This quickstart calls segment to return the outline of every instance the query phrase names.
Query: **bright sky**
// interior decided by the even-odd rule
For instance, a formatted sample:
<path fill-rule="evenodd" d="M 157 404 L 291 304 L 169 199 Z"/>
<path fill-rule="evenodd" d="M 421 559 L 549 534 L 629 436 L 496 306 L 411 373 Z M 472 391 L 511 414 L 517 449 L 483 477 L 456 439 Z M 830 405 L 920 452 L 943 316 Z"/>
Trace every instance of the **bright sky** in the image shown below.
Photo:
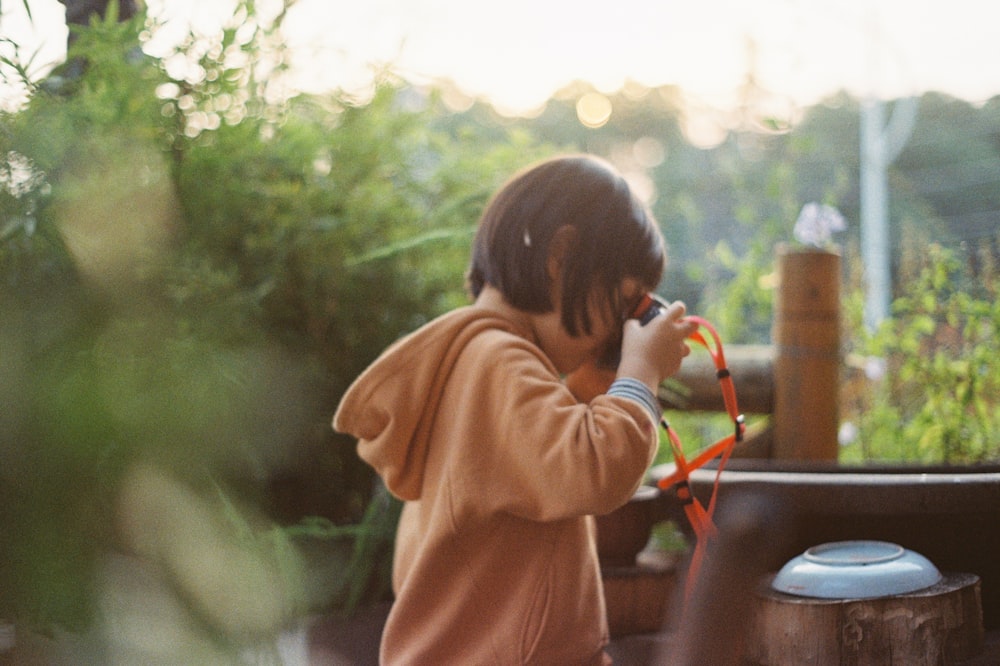
<path fill-rule="evenodd" d="M 1000 94 L 1000 4 L 981 0 L 767 0 L 611 0 L 506 0 L 502 3 L 473 0 L 297 0 L 286 19 L 287 34 L 297 53 L 295 62 L 304 88 L 359 87 L 368 82 L 373 65 L 389 63 L 416 81 L 447 77 L 475 96 L 487 96 L 502 107 L 516 112 L 538 106 L 559 88 L 576 79 L 587 80 L 609 93 L 629 78 L 648 85 L 675 84 L 706 104 L 730 105 L 752 66 L 757 82 L 779 102 L 807 104 L 841 88 L 860 95 L 873 90 L 888 98 L 935 89 L 976 102 Z M 55 0 L 30 0 L 35 25 L 26 22 L 21 1 L 4 0 L 0 32 L 25 44 L 39 44 L 44 51 L 39 61 L 60 59 L 65 38 L 61 5 Z M 231 0 L 147 0 L 151 11 L 163 12 L 209 29 Z"/>

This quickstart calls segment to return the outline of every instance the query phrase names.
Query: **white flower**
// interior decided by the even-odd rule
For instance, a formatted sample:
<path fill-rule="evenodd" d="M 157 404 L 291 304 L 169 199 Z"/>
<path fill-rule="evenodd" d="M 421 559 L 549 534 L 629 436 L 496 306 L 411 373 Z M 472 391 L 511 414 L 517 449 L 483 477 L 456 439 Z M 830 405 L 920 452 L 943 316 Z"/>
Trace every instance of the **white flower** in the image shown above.
<path fill-rule="evenodd" d="M 864 367 L 864 371 L 867 378 L 872 381 L 879 381 L 885 377 L 887 370 L 887 366 L 886 359 L 872 356 L 865 359 Z"/>
<path fill-rule="evenodd" d="M 859 431 L 856 425 L 851 422 L 843 422 L 838 431 L 838 443 L 842 446 L 846 446 L 856 441 L 859 434 Z"/>
<path fill-rule="evenodd" d="M 812 202 L 803 207 L 793 229 L 795 239 L 803 244 L 821 247 L 829 242 L 833 233 L 846 230 L 846 221 L 840 212 L 834 207 Z"/>

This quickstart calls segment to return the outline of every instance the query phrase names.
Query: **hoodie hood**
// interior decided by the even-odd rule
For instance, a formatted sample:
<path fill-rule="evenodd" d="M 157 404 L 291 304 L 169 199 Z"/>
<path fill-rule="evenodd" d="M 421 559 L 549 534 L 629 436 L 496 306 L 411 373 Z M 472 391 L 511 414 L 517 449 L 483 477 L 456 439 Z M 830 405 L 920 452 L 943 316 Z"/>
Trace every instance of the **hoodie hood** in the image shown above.
<path fill-rule="evenodd" d="M 379 473 L 392 493 L 403 500 L 418 500 L 423 482 L 429 439 L 443 391 L 458 358 L 469 341 L 486 329 L 498 329 L 529 337 L 510 320 L 493 311 L 470 306 L 461 308 L 436 319 L 394 343 L 356 379 L 344 395 L 333 419 L 334 430 L 357 437 L 359 455 Z"/>

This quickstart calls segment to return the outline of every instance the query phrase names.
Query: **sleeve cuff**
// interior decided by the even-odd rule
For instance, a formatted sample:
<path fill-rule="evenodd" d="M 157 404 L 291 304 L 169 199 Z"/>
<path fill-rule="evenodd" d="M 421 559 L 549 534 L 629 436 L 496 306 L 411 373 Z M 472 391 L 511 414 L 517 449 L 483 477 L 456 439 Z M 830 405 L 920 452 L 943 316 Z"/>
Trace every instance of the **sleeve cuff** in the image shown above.
<path fill-rule="evenodd" d="M 629 399 L 639 403 L 645 407 L 650 414 L 654 422 L 658 421 L 663 414 L 655 394 L 645 384 L 633 378 L 625 377 L 616 379 L 608 389 L 607 394 Z"/>

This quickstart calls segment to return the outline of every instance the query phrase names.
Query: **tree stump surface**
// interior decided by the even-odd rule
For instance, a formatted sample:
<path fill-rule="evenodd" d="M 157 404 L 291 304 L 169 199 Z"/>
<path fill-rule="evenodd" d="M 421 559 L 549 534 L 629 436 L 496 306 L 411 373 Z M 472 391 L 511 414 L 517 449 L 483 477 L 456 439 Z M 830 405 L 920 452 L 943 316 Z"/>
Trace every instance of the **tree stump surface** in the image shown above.
<path fill-rule="evenodd" d="M 911 666 L 960 664 L 975 657 L 982 651 L 984 634 L 980 593 L 980 578 L 974 574 L 945 573 L 937 585 L 907 594 L 869 599 L 821 599 L 793 596 L 771 589 L 772 576 L 765 577 L 757 591 L 758 607 L 749 636 L 748 663 L 769 666 L 816 665 L 899 665 Z"/>

